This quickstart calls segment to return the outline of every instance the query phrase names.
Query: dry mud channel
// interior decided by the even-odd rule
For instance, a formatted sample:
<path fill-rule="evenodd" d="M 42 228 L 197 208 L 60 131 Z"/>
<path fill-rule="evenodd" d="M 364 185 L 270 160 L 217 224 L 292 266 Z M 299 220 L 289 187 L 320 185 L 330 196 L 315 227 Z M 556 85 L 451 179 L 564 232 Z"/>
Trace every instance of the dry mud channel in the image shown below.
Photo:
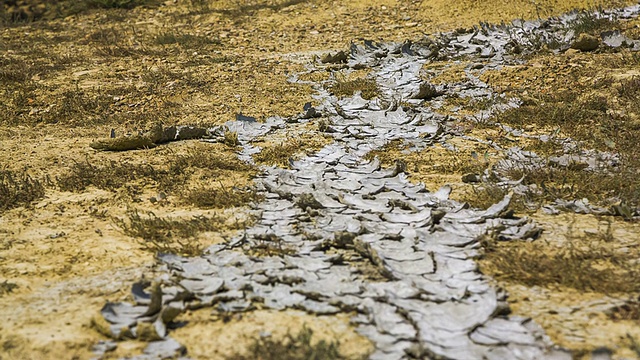
<path fill-rule="evenodd" d="M 209 95 L 221 103 L 236 101 L 238 107 L 220 108 L 201 145 L 192 140 L 124 153 L 93 152 L 88 143 L 109 127 L 66 129 L 70 140 L 59 131 L 45 136 L 46 128 L 8 127 L 3 135 L 2 161 L 15 168 L 31 164 L 44 173 L 49 160 L 61 161 L 52 152 L 67 149 L 65 155 L 156 164 L 189 146 L 199 151 L 230 152 L 244 163 L 261 166 L 251 180 L 235 173 L 217 174 L 220 186 L 254 186 L 257 195 L 248 207 L 204 210 L 160 198 L 153 187 L 142 187 L 140 210 L 153 210 L 158 217 L 187 218 L 198 215 L 223 217 L 225 225 L 198 238 L 204 249 L 202 255 L 154 254 L 140 247 L 140 241 L 123 235 L 121 227 L 102 211 L 122 217 L 130 205 L 120 193 L 90 188 L 82 193 L 47 190 L 46 198 L 27 208 L 14 209 L 1 214 L 2 280 L 19 286 L 1 295 L 0 359 L 72 358 L 228 358 L 243 353 L 256 338 L 279 338 L 309 327 L 317 340 L 339 341 L 341 355 L 347 358 L 395 359 L 410 358 L 479 359 L 569 359 L 575 357 L 636 358 L 639 352 L 633 339 L 640 339 L 637 320 L 613 322 L 604 314 L 639 294 L 607 294 L 497 282 L 477 265 L 484 250 L 482 240 L 488 236 L 503 242 L 528 244 L 543 241 L 562 247 L 571 231 L 599 234 L 602 209 L 582 201 L 558 201 L 527 217 L 512 211 L 512 197 L 528 186 L 501 175 L 514 168 L 545 166 L 535 154 L 460 128 L 460 119 L 482 119 L 521 103 L 520 98 L 503 95 L 496 87 L 524 80 L 506 73 L 503 81 L 489 82 L 489 75 L 523 65 L 522 51 L 534 58 L 547 44 L 560 43 L 561 61 L 572 61 L 566 53 L 575 38 L 567 29 L 576 13 L 545 21 L 516 21 L 505 26 L 476 25 L 479 20 L 509 20 L 522 15 L 517 11 L 564 11 L 582 4 L 512 8 L 496 11 L 464 2 L 449 8 L 443 3 L 399 4 L 391 2 L 375 6 L 378 11 L 397 10 L 383 18 L 399 25 L 381 25 L 379 41 L 359 40 L 341 51 L 343 43 L 375 32 L 352 19 L 338 20 L 336 35 L 329 34 L 321 47 L 308 46 L 312 39 L 298 39 L 300 51 L 284 51 L 284 45 L 264 39 L 265 59 L 278 59 L 277 79 L 266 73 L 249 76 L 252 64 L 238 68 L 237 93 Z M 479 150 L 501 155 L 494 174 L 507 195 L 480 210 L 460 200 L 468 186 L 459 179 L 465 174 L 440 175 L 420 169 L 449 159 L 443 154 Z M 637 247 L 635 226 L 616 217 L 609 221 L 616 247 Z M 377 93 L 370 98 L 360 91 L 337 97 L 332 89 L 343 80 L 364 78 L 377 84 Z M 269 165 L 259 157 L 274 145 L 299 140 L 302 152 L 287 155 L 283 163 Z M 264 12 L 281 26 L 289 26 L 286 13 L 312 11 L 294 3 L 291 8 L 258 10 L 255 28 L 265 27 Z M 604 36 L 602 46 L 640 49 L 640 42 L 616 33 Z M 451 99 L 499 99 L 467 113 L 450 106 Z M 615 160 L 613 154 L 584 152 L 581 159 L 589 167 Z M 501 133 L 515 142 L 541 138 L 504 125 Z M 634 6 L 599 14 L 634 21 L 640 9 Z M 199 99 L 203 107 L 176 122 L 186 124 L 208 112 L 207 99 Z M 268 82 L 283 93 L 300 92 L 281 96 L 287 111 L 277 110 L 280 96 L 269 93 Z M 367 5 L 353 3 L 354 19 L 367 13 Z M 440 34 L 421 38 L 408 29 L 418 28 Z M 331 6 L 321 3 L 316 18 L 327 17 Z M 237 147 L 224 147 L 233 133 Z M 389 150 L 388 144 L 402 144 L 402 150 Z M 10 150 L 19 155 L 10 164 Z M 569 50 L 578 59 L 580 51 Z"/>

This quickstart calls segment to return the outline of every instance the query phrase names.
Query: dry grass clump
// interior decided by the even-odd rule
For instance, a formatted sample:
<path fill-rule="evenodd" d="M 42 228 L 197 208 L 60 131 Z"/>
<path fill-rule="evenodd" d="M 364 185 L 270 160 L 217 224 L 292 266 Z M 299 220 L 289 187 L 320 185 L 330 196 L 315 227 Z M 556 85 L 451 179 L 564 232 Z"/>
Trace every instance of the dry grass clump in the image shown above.
<path fill-rule="evenodd" d="M 224 224 L 224 219 L 214 216 L 210 217 L 202 216 L 194 216 L 188 219 L 168 218 L 157 217 L 153 212 L 149 212 L 146 216 L 141 216 L 137 210 L 128 210 L 126 213 L 126 219 L 114 218 L 113 221 L 122 231 L 126 235 L 136 238 L 145 249 L 157 253 L 172 253 L 184 256 L 196 256 L 202 253 L 202 246 L 197 240 L 198 235 L 203 232 L 212 231 L 218 231 L 222 229 L 229 229 Z"/>
<path fill-rule="evenodd" d="M 233 153 L 216 150 L 216 146 L 197 145 L 180 154 L 172 154 L 166 160 L 167 166 L 145 164 L 127 162 L 105 161 L 96 164 L 88 161 L 76 162 L 62 174 L 56 177 L 55 182 L 58 188 L 63 191 L 81 192 L 90 186 L 105 190 L 116 191 L 125 190 L 133 200 L 137 199 L 145 186 L 150 186 L 159 192 L 177 196 L 182 202 L 202 208 L 225 208 L 245 205 L 260 198 L 252 187 L 227 187 L 217 179 L 231 177 L 241 182 L 258 174 L 256 168 L 239 160 Z M 209 185 L 212 181 L 219 185 Z"/>
<path fill-rule="evenodd" d="M 617 251 L 609 244 L 614 240 L 610 231 L 602 231 L 595 236 L 575 235 L 570 228 L 566 244 L 561 248 L 553 247 L 539 241 L 513 244 L 500 243 L 489 237 L 482 241 L 485 251 L 481 264 L 482 270 L 499 280 L 519 283 L 529 286 L 564 286 L 583 291 L 591 291 L 605 294 L 622 293 L 632 293 L 640 291 L 640 271 L 635 262 L 640 258 L 640 254 L 637 249 L 626 252 Z"/>
<path fill-rule="evenodd" d="M 392 166 L 399 157 L 399 153 L 406 149 L 405 141 L 398 139 L 389 142 L 379 149 L 373 150 L 364 155 L 364 159 L 370 161 L 377 157 L 380 161 L 383 166 Z"/>
<path fill-rule="evenodd" d="M 619 27 L 620 23 L 614 19 L 597 17 L 592 11 L 581 11 L 573 21 L 569 24 L 569 28 L 574 31 L 576 36 L 583 33 L 587 33 L 593 35 L 599 35 L 601 31 L 614 29 Z"/>
<path fill-rule="evenodd" d="M 475 174 L 482 174 L 491 164 L 494 159 L 490 159 L 488 152 L 484 154 L 479 154 L 475 152 L 463 151 L 453 151 L 439 147 L 429 148 L 419 152 L 409 152 L 405 153 L 407 146 L 403 140 L 393 140 L 381 148 L 371 151 L 363 157 L 367 160 L 372 160 L 377 157 L 383 166 L 394 166 L 399 161 L 404 161 L 409 172 L 419 168 L 428 168 L 428 170 L 419 170 L 423 174 L 444 174 L 446 175 L 457 174 L 461 175 L 470 173 Z M 480 151 L 484 149 L 479 147 L 476 150 Z"/>
<path fill-rule="evenodd" d="M 255 167 L 242 162 L 233 153 L 216 151 L 216 147 L 208 147 L 202 144 L 188 149 L 185 153 L 169 156 L 164 166 L 116 161 L 112 160 L 94 164 L 88 161 L 76 162 L 64 173 L 56 178 L 56 186 L 63 191 L 80 192 L 91 186 L 101 189 L 113 191 L 124 191 L 132 199 L 138 199 L 144 186 L 150 186 L 163 193 L 176 195 L 182 202 L 202 208 L 225 208 L 246 205 L 250 202 L 260 200 L 253 187 L 236 187 L 228 188 L 218 181 L 219 185 L 210 185 L 213 179 L 239 176 L 238 182 L 253 177 L 257 172 Z"/>
<path fill-rule="evenodd" d="M 275 340 L 270 337 L 266 337 L 257 339 L 249 347 L 245 354 L 237 354 L 227 357 L 227 359 L 240 360 L 256 359 L 265 360 L 323 360 L 346 359 L 339 352 L 339 342 L 335 341 L 327 342 L 324 339 L 312 344 L 313 331 L 305 327 L 295 336 L 288 334 L 283 340 Z"/>
<path fill-rule="evenodd" d="M 261 196 L 256 191 L 253 187 L 249 187 L 239 188 L 235 187 L 228 189 L 221 184 L 217 186 L 205 185 L 200 185 L 191 189 L 185 189 L 181 195 L 185 203 L 201 208 L 225 208 L 245 206 L 253 202 L 257 202 L 261 200 Z"/>
<path fill-rule="evenodd" d="M 460 194 L 459 201 L 467 203 L 473 208 L 486 209 L 502 200 L 509 192 L 509 190 L 503 187 L 488 183 L 474 186 L 469 190 Z M 509 208 L 515 211 L 520 211 L 526 208 L 523 204 L 523 199 L 516 195 L 513 196 Z"/>
<path fill-rule="evenodd" d="M 560 129 L 561 133 L 581 141 L 587 145 L 600 150 L 609 150 L 607 142 L 618 137 L 621 129 L 614 123 L 610 121 L 610 117 L 607 113 L 609 106 L 607 98 L 600 96 L 581 96 L 581 92 L 565 90 L 556 92 L 552 94 L 543 96 L 537 99 L 532 99 L 518 108 L 512 108 L 496 115 L 495 121 L 522 128 L 528 125 L 534 124 L 541 128 Z"/>
<path fill-rule="evenodd" d="M 133 164 L 126 162 L 117 162 L 112 160 L 104 163 L 104 165 L 97 165 L 91 164 L 88 160 L 83 162 L 76 162 L 69 168 L 67 172 L 57 177 L 56 182 L 61 191 L 66 191 L 81 192 L 90 186 L 94 186 L 100 189 L 111 190 L 116 190 L 133 181 L 138 180 L 157 180 L 161 177 L 161 172 L 152 166 L 145 164 Z"/>
<path fill-rule="evenodd" d="M 239 141 L 237 132 L 231 131 L 225 131 L 224 135 L 223 144 L 224 144 L 229 147 L 236 147 L 240 145 L 240 141 Z"/>
<path fill-rule="evenodd" d="M 4 170 L 0 169 L 0 214 L 2 212 L 16 207 L 28 205 L 34 201 L 40 199 L 44 196 L 44 187 L 41 182 L 36 179 L 34 179 L 25 171 L 18 173 L 8 170 Z"/>
<path fill-rule="evenodd" d="M 364 78 L 359 78 L 348 80 L 343 77 L 338 77 L 336 83 L 329 88 L 335 96 L 341 97 L 352 96 L 355 92 L 360 91 L 362 98 L 369 100 L 375 98 L 379 93 L 379 87 L 374 79 Z"/>

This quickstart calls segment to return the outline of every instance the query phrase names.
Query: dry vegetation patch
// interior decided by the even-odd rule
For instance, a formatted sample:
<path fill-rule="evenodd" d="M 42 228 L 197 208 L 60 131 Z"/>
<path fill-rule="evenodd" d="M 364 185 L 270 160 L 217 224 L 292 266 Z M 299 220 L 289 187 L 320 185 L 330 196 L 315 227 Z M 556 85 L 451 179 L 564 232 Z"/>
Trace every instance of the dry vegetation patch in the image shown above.
<path fill-rule="evenodd" d="M 501 242 L 489 236 L 481 242 L 485 252 L 479 263 L 482 272 L 495 278 L 509 293 L 509 303 L 516 314 L 530 317 L 543 326 L 553 341 L 572 350 L 576 359 L 589 359 L 591 351 L 599 347 L 606 347 L 622 358 L 634 358 L 633 343 L 640 338 L 637 325 L 636 312 L 640 275 L 637 265 L 640 254 L 637 244 L 637 231 L 633 224 L 611 217 L 598 217 L 589 215 L 564 214 L 552 216 L 537 213 L 532 215 L 545 230 L 537 241 L 524 243 Z"/>
<path fill-rule="evenodd" d="M 637 267 L 636 261 L 640 258 L 640 252 L 636 249 L 625 251 L 616 250 L 610 243 L 614 241 L 610 234 L 605 232 L 593 236 L 568 234 L 568 242 L 559 247 L 541 242 L 533 242 L 513 244 L 502 244 L 488 239 L 484 240 L 485 254 L 482 263 L 485 271 L 499 280 L 520 283 L 529 286 L 561 286 L 573 288 L 582 291 L 592 291 L 604 294 L 623 294 L 640 292 L 640 271 Z"/>

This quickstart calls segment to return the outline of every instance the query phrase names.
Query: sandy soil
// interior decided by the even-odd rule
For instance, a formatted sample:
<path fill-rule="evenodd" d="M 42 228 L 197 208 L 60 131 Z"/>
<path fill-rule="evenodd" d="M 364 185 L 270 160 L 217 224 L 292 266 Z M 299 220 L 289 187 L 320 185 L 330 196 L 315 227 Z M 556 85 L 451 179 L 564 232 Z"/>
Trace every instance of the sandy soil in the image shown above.
<path fill-rule="evenodd" d="M 44 198 L 27 207 L 20 207 L 0 213 L 0 281 L 18 285 L 9 293 L 0 292 L 0 359 L 89 359 L 91 346 L 104 337 L 90 327 L 91 319 L 105 302 L 126 299 L 131 284 L 151 269 L 154 254 L 141 246 L 140 240 L 124 234 L 112 218 L 123 218 L 130 207 L 178 219 L 215 214 L 231 222 L 247 211 L 243 208 L 208 210 L 181 202 L 177 195 L 169 194 L 166 202 L 154 203 L 148 200 L 159 192 L 154 184 L 141 184 L 112 191 L 91 187 L 79 192 L 63 192 L 54 185 L 56 177 L 66 173 L 78 160 L 101 165 L 110 161 L 168 168 L 172 159 L 197 145 L 195 141 L 177 142 L 152 149 L 118 153 L 95 152 L 87 145 L 97 138 L 107 137 L 112 127 L 119 134 L 144 128 L 157 119 L 174 124 L 219 124 L 241 113 L 261 119 L 275 115 L 291 116 L 300 112 L 304 103 L 312 100 L 310 87 L 287 83 L 287 74 L 299 70 L 312 55 L 346 47 L 350 41 L 360 39 L 402 40 L 419 38 L 421 34 L 470 27 L 481 21 L 497 23 L 520 17 L 529 18 L 554 15 L 577 7 L 616 6 L 620 1 L 397 1 L 391 0 L 346 2 L 315 0 L 281 7 L 274 1 L 216 1 L 200 7 L 181 1 L 167 1 L 163 6 L 128 10 L 102 10 L 31 24 L 0 28 L 0 58 L 15 69 L 25 63 L 26 83 L 34 84 L 13 118 L 0 123 L 0 169 L 25 171 L 40 179 L 50 178 Z M 314 318 L 296 311 L 279 312 L 257 311 L 225 324 L 204 310 L 182 316 L 187 325 L 175 332 L 175 337 L 189 347 L 192 358 L 217 359 L 247 347 L 260 332 L 271 332 L 276 336 L 297 332 L 305 325 L 312 328 L 318 339 L 340 339 L 342 354 L 354 357 L 366 354 L 371 346 L 350 327 L 346 316 Z M 618 346 L 621 356 L 633 356 L 624 340 L 627 331 L 640 338 L 633 323 L 615 324 L 603 317 L 600 309 L 577 316 L 552 309 L 571 307 L 575 298 L 585 302 L 605 298 L 597 294 L 579 294 L 566 289 L 530 289 L 517 284 L 503 284 L 511 294 L 514 312 L 532 317 L 546 328 L 553 340 L 572 349 L 589 350 L 598 346 Z M 434 189 L 447 182 L 463 189 L 456 170 L 421 169 L 419 160 L 413 178 Z M 197 241 L 204 245 L 218 242 L 234 233 L 223 225 L 219 230 L 198 235 Z M 218 175 L 219 181 L 227 186 L 250 183 L 245 173 Z M 128 342 L 121 345 L 113 356 L 138 354 L 142 344 Z M 161 45 L 159 35 L 194 36 Z M 539 220 L 550 230 L 565 220 L 545 217 Z M 637 236 L 637 229 L 615 222 L 628 237 Z M 0 95 L 11 104 L 19 99 L 12 92 L 0 90 Z M 445 163 L 448 157 L 436 149 L 429 156 Z M 215 151 L 232 155 L 233 148 L 212 147 Z M 598 219 L 581 218 L 586 230 Z M 515 83 L 514 77 L 502 76 L 502 81 Z M 545 235 L 552 239 L 558 230 Z M 519 74 L 520 79 L 535 75 Z"/>

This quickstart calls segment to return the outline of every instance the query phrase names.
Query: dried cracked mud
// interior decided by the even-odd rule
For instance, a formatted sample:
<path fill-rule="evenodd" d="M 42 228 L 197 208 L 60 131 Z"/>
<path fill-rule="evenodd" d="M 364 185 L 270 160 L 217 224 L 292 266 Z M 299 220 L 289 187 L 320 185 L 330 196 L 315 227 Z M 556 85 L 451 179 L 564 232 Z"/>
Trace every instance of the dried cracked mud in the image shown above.
<path fill-rule="evenodd" d="M 580 2 L 396 2 L 169 2 L 122 9 L 87 8 L 72 12 L 55 2 L 23 2 L 3 8 L 0 155 L 4 201 L 0 203 L 0 315 L 0 359 L 119 358 L 253 358 L 252 345 L 311 329 L 314 344 L 336 342 L 340 357 L 383 359 L 417 358 L 490 359 L 639 358 L 638 283 L 637 207 L 631 192 L 595 192 L 592 198 L 525 177 L 548 167 L 593 173 L 633 161 L 623 156 L 624 135 L 614 139 L 602 124 L 591 125 L 594 142 L 576 140 L 582 134 L 539 123 L 516 124 L 503 113 L 541 105 L 540 95 L 566 92 L 586 83 L 575 103 L 606 104 L 607 112 L 634 131 L 637 118 L 626 91 L 637 73 L 637 8 L 621 2 L 584 3 Z M 161 122 L 165 125 L 195 125 L 208 131 L 200 139 L 168 142 L 152 148 L 120 152 L 97 152 L 89 146 L 94 140 L 133 135 Z M 579 25 L 598 32 L 597 51 L 575 48 Z M 573 10 L 597 5 L 618 10 L 571 14 L 543 20 Z M 549 136 L 562 138 L 560 152 L 546 154 Z M 23 24 L 11 14 L 35 18 Z M 605 22 L 615 30 L 596 28 Z"/>

